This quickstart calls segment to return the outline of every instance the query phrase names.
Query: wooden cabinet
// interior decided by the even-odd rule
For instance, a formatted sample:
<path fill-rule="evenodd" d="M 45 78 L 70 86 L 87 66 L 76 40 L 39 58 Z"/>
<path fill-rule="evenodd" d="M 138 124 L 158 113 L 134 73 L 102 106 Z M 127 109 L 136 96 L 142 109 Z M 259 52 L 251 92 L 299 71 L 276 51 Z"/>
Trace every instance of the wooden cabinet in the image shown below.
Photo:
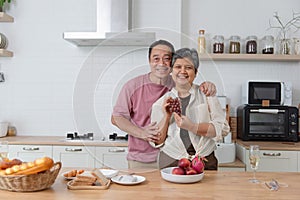
<path fill-rule="evenodd" d="M 14 18 L 7 14 L 3 12 L 0 12 L 0 22 L 14 22 Z M 9 51 L 5 49 L 0 49 L 0 57 L 13 57 L 13 52 Z"/>
<path fill-rule="evenodd" d="M 96 166 L 97 168 L 104 167 L 108 167 L 114 169 L 127 169 L 128 167 L 128 163 L 126 158 L 128 150 L 128 148 L 126 147 L 96 147 Z"/>
<path fill-rule="evenodd" d="M 95 166 L 95 160 L 94 162 L 95 154 L 95 147 L 91 146 L 53 146 L 53 159 L 56 161 L 61 161 L 63 165 L 63 167 L 71 167 L 90 168 L 94 168 Z"/>
<path fill-rule="evenodd" d="M 297 172 L 298 170 L 298 165 L 297 152 L 295 151 L 279 151 L 265 150 L 261 150 L 260 153 L 261 159 L 259 165 L 259 171 L 280 172 Z M 247 170 L 251 170 L 250 166 L 248 164 L 247 166 Z M 249 159 L 249 158 L 250 157 L 246 158 Z"/>
<path fill-rule="evenodd" d="M 35 159 L 40 158 L 45 156 L 52 157 L 52 146 L 46 145 L 9 145 L 9 158 L 18 158 L 22 160 L 23 161 L 27 161 L 27 162 L 35 160 Z"/>
<path fill-rule="evenodd" d="M 260 157 L 261 157 L 259 165 L 258 171 L 277 172 L 297 172 L 298 170 L 298 153 L 297 151 L 293 151 L 273 150 L 260 150 Z M 238 144 L 237 145 L 237 156 L 242 162 L 246 164 L 246 171 L 252 171 L 250 166 L 249 159 L 249 150 L 242 146 Z"/>

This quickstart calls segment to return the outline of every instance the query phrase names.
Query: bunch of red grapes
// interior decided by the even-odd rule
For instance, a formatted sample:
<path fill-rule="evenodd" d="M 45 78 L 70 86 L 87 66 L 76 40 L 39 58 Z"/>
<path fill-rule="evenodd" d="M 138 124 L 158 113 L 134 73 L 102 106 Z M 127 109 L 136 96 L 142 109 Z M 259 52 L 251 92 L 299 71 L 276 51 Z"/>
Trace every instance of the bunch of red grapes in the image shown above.
<path fill-rule="evenodd" d="M 177 113 L 180 117 L 181 115 L 181 104 L 179 98 L 172 98 L 170 97 L 167 101 L 168 104 L 169 102 L 169 108 L 168 106 L 169 112 L 173 113 L 171 112 L 173 112 Z"/>

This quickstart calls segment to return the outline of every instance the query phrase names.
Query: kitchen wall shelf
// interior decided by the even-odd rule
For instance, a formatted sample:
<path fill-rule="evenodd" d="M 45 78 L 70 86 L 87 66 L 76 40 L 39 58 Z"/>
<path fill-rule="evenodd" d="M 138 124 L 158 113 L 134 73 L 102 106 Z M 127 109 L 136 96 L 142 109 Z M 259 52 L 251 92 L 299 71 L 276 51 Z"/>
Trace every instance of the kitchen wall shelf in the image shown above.
<path fill-rule="evenodd" d="M 300 60 L 300 55 L 289 55 L 269 54 L 203 54 L 205 55 L 200 55 L 200 60 L 205 61 L 211 61 L 209 60 L 218 61 L 280 61 L 299 62 Z"/>
<path fill-rule="evenodd" d="M 0 57 L 13 57 L 13 52 L 3 49 L 0 49 Z"/>
<path fill-rule="evenodd" d="M 14 18 L 11 16 L 3 12 L 0 12 L 0 22 L 14 22 Z M 13 57 L 13 52 L 9 51 L 5 49 L 0 49 L 0 57 Z"/>
<path fill-rule="evenodd" d="M 0 22 L 14 22 L 14 18 L 11 16 L 3 12 L 0 12 Z"/>

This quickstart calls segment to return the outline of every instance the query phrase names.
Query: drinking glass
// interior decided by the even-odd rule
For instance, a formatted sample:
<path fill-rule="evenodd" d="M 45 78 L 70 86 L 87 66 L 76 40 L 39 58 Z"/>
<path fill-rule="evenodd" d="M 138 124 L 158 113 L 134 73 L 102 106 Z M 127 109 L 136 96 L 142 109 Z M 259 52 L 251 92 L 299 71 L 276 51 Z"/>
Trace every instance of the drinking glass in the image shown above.
<path fill-rule="evenodd" d="M 8 153 L 8 141 L 0 141 L 0 160 L 2 160 L 7 159 Z"/>
<path fill-rule="evenodd" d="M 261 182 L 257 179 L 256 178 L 256 171 L 258 168 L 260 157 L 260 153 L 259 146 L 257 145 L 250 145 L 249 154 L 249 159 L 251 168 L 253 171 L 253 178 L 249 180 L 250 182 L 254 183 L 258 183 Z"/>

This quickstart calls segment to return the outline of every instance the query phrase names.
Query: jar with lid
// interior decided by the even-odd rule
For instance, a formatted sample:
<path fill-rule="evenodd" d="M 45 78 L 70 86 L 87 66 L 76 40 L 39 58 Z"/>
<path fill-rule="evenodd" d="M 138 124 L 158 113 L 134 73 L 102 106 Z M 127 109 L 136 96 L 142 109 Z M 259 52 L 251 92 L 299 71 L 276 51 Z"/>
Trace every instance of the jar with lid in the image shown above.
<path fill-rule="evenodd" d="M 231 36 L 229 39 L 229 53 L 235 54 L 239 54 L 240 52 L 240 37 L 238 36 Z"/>
<path fill-rule="evenodd" d="M 255 36 L 248 36 L 246 39 L 246 53 L 249 54 L 256 54 L 257 52 L 257 37 Z"/>
<path fill-rule="evenodd" d="M 224 37 L 221 35 L 217 35 L 213 37 L 213 53 L 224 53 Z"/>
<path fill-rule="evenodd" d="M 266 35 L 268 36 L 264 36 L 261 41 L 262 50 L 262 54 L 274 54 L 274 37 L 270 35 Z"/>
<path fill-rule="evenodd" d="M 295 55 L 300 55 L 300 39 L 298 38 L 294 38 L 294 51 Z"/>
<path fill-rule="evenodd" d="M 206 53 L 206 43 L 205 34 L 205 30 L 199 30 L 198 43 L 198 52 L 199 54 L 203 54 Z"/>

